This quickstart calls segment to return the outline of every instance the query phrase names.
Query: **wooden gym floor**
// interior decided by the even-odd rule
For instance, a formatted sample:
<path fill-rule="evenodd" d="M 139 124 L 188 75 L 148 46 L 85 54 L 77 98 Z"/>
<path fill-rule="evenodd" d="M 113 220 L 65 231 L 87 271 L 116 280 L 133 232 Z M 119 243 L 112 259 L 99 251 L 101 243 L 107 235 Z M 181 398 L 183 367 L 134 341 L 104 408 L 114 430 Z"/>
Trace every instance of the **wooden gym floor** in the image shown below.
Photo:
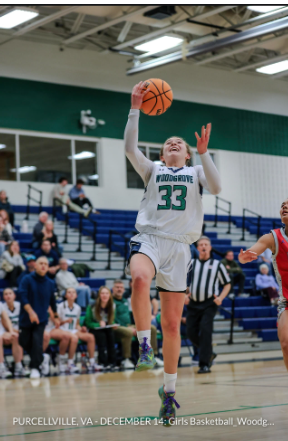
<path fill-rule="evenodd" d="M 177 394 L 176 398 L 181 406 L 177 414 L 177 426 L 166 428 L 157 423 L 160 401 L 157 394 L 158 387 L 162 384 L 163 369 L 155 370 L 141 373 L 125 372 L 43 378 L 39 380 L 22 379 L 12 380 L 0 380 L 0 438 L 6 441 L 80 441 L 110 440 L 117 441 L 139 441 L 176 440 L 178 436 L 183 440 L 231 441 L 286 440 L 288 427 L 288 376 L 282 360 L 245 362 L 227 364 L 214 364 L 211 374 L 197 375 L 197 367 L 187 367 L 178 369 Z M 132 425 L 104 425 L 109 417 L 135 417 L 151 417 L 150 425 Z M 32 420 L 35 425 L 21 425 L 26 417 L 41 418 Z M 200 425 L 190 425 L 190 418 L 198 420 Z"/>

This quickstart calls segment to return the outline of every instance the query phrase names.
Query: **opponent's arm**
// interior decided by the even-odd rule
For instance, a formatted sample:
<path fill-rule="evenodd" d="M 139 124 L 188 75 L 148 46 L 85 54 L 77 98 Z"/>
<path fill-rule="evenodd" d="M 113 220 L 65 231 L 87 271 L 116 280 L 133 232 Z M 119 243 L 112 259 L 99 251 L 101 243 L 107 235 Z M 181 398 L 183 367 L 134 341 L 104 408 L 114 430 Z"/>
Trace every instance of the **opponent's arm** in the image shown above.
<path fill-rule="evenodd" d="M 144 97 L 149 90 L 143 90 L 143 82 L 141 82 L 135 86 L 134 86 L 131 97 L 131 109 L 128 117 L 128 121 L 126 126 L 124 135 L 125 149 L 126 155 L 132 164 L 134 168 L 143 180 L 145 185 L 147 185 L 151 176 L 154 164 L 147 158 L 143 154 L 138 148 L 138 126 L 140 110 Z"/>
<path fill-rule="evenodd" d="M 196 131 L 195 134 L 197 141 L 197 149 L 201 160 L 202 166 L 197 166 L 195 167 L 197 171 L 200 184 L 210 192 L 211 194 L 216 195 L 220 193 L 221 189 L 221 181 L 219 173 L 207 149 L 210 137 L 211 129 L 211 123 L 208 123 L 206 129 L 202 125 L 201 138 Z"/>
<path fill-rule="evenodd" d="M 245 251 L 241 250 L 238 256 L 238 258 L 239 262 L 243 264 L 256 260 L 260 254 L 261 255 L 268 247 L 272 252 L 274 255 L 275 251 L 275 242 L 272 233 L 270 233 L 262 236 L 252 247 Z"/>

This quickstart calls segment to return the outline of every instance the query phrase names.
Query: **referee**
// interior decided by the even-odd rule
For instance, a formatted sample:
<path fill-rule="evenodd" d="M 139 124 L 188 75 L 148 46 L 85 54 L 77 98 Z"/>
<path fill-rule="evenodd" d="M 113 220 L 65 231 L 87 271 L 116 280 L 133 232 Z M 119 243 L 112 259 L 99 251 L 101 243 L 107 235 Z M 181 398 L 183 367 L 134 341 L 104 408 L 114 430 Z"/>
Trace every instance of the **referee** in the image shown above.
<path fill-rule="evenodd" d="M 224 265 L 217 260 L 211 257 L 211 252 L 212 248 L 210 238 L 203 236 L 198 240 L 197 247 L 199 254 L 199 259 L 192 259 L 188 274 L 187 283 L 190 301 L 189 300 L 186 322 L 186 327 L 187 336 L 195 346 L 199 348 L 199 368 L 198 373 L 209 373 L 213 360 L 216 356 L 212 351 L 212 342 L 213 320 L 217 311 L 217 306 L 222 304 L 223 299 L 228 295 L 231 286 L 229 276 Z M 219 283 L 224 286 L 219 296 Z"/>

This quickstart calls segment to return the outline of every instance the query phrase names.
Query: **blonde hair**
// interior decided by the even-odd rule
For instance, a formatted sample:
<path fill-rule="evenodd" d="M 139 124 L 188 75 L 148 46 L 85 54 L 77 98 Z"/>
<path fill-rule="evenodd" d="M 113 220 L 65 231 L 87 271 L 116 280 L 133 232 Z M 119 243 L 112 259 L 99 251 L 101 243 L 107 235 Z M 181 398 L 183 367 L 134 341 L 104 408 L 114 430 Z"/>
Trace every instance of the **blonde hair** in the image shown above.
<path fill-rule="evenodd" d="M 186 159 L 185 164 L 188 165 L 191 159 L 192 154 L 191 149 L 189 145 L 183 138 L 179 137 L 176 137 L 179 139 L 183 141 L 186 147 L 187 154 L 191 155 L 189 159 Z M 166 143 L 169 139 L 173 138 L 175 136 L 173 136 L 167 139 L 166 140 L 162 146 L 160 150 L 160 154 L 159 157 L 161 161 L 161 156 L 163 156 L 164 151 L 164 147 Z"/>

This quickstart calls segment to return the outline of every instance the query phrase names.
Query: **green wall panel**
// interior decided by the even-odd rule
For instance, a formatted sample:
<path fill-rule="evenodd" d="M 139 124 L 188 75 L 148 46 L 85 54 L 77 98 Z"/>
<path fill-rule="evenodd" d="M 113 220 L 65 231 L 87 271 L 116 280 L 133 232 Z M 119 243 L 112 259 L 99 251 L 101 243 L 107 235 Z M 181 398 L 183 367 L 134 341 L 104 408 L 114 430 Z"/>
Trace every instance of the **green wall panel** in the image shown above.
<path fill-rule="evenodd" d="M 122 138 L 130 105 L 130 95 L 126 93 L 114 92 L 105 90 L 70 86 L 0 77 L 0 127 L 78 135 L 82 135 L 82 131 L 79 123 L 80 111 L 90 109 L 94 117 L 106 120 L 106 124 L 88 132 L 87 136 Z M 153 117 L 141 114 L 139 139 L 142 141 L 162 143 L 170 136 L 175 135 L 184 137 L 191 145 L 195 145 L 194 131 L 200 131 L 202 125 L 212 121 L 211 147 L 225 150 L 288 156 L 288 117 L 282 116 L 183 101 L 174 100 L 173 105 L 164 115 Z"/>

